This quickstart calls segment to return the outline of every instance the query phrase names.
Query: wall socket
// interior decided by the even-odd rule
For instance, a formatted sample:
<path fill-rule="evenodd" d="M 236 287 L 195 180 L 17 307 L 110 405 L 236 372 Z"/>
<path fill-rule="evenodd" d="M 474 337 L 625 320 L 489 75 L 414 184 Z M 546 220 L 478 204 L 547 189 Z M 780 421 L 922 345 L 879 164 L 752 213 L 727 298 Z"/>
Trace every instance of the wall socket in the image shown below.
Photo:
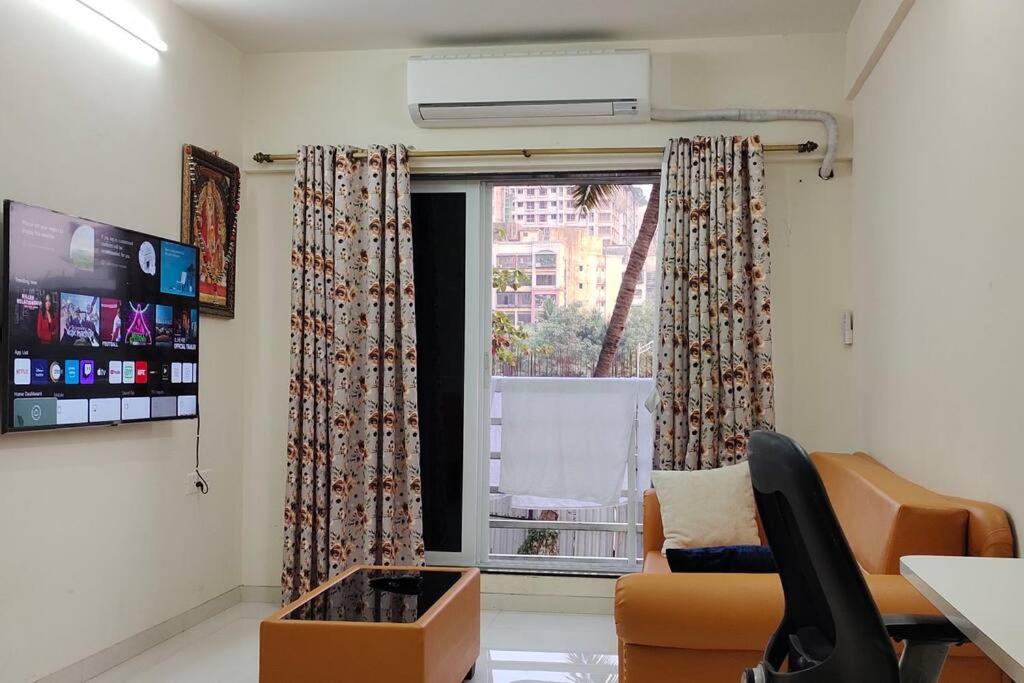
<path fill-rule="evenodd" d="M 199 495 L 200 491 L 197 485 L 199 483 L 199 479 L 195 471 L 191 470 L 185 476 L 185 489 L 184 493 L 186 496 L 191 495 Z M 208 484 L 211 480 L 210 475 L 211 469 L 200 469 L 199 471 Z"/>

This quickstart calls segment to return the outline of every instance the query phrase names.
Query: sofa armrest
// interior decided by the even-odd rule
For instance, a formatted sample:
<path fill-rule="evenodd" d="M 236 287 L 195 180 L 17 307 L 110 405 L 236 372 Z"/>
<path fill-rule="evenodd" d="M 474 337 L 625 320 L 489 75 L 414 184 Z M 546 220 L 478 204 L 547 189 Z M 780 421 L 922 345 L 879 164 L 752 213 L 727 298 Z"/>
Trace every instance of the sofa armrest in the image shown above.
<path fill-rule="evenodd" d="M 617 582 L 615 598 L 615 619 L 619 639 L 625 643 L 661 647 L 707 650 L 762 651 L 781 620 L 783 609 L 782 591 L 777 574 L 639 574 L 622 577 Z"/>
<path fill-rule="evenodd" d="M 929 601 L 901 575 L 869 575 L 865 577 L 870 591 L 881 614 L 905 614 L 938 615 L 942 614 Z"/>
<path fill-rule="evenodd" d="M 989 503 L 950 496 L 949 500 L 964 507 L 969 512 L 967 546 L 968 556 L 1009 558 L 1015 556 L 1015 546 L 1013 529 L 1007 514 L 1003 509 Z"/>
<path fill-rule="evenodd" d="M 892 619 L 892 615 L 911 614 L 919 618 L 941 616 L 941 612 L 902 576 L 896 575 L 867 575 L 866 579 L 869 589 L 884 620 L 887 615 Z M 984 653 L 971 643 L 953 648 L 950 652 L 951 657 L 985 658 Z M 1006 683 L 1010 683 L 1006 678 Z"/>

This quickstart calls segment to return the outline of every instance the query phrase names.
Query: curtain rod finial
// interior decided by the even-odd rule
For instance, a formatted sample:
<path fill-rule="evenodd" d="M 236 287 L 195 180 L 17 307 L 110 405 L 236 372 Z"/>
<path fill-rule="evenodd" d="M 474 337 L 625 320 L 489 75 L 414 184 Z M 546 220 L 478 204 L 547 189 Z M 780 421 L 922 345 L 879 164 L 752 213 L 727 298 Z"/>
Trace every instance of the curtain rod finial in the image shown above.
<path fill-rule="evenodd" d="M 257 163 L 270 163 L 274 161 L 271 155 L 266 153 L 258 152 L 253 155 L 253 160 Z"/>

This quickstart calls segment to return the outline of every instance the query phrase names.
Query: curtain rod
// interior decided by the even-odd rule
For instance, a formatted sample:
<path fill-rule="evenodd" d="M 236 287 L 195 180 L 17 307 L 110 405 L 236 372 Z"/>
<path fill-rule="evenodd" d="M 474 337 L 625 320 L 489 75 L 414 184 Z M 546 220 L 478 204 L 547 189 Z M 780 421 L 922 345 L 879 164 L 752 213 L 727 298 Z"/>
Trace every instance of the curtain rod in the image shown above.
<path fill-rule="evenodd" d="M 531 158 L 535 156 L 576 155 L 610 155 L 614 154 L 633 155 L 662 155 L 664 147 L 582 147 L 578 148 L 538 148 L 504 149 L 450 150 L 426 150 L 408 149 L 409 159 L 424 158 L 476 157 L 514 157 Z M 818 149 L 819 145 L 812 140 L 797 144 L 764 144 L 763 148 L 765 152 L 776 153 L 809 153 Z M 259 152 L 252 156 L 254 161 L 261 164 L 288 161 L 294 162 L 297 154 L 271 154 Z M 366 150 L 359 150 L 352 155 L 357 159 L 366 158 Z"/>

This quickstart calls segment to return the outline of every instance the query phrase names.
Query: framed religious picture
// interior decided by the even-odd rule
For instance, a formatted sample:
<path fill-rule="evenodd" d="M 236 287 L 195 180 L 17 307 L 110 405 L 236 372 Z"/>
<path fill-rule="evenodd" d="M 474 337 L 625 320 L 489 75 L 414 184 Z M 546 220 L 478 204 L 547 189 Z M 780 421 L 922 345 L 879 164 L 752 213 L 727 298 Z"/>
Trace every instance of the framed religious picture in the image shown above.
<path fill-rule="evenodd" d="M 230 318 L 234 318 L 237 232 L 237 216 L 240 192 L 240 172 L 237 166 L 208 151 L 186 144 L 183 149 L 182 214 L 181 240 L 197 247 L 199 254 L 199 292 L 200 312 Z"/>

